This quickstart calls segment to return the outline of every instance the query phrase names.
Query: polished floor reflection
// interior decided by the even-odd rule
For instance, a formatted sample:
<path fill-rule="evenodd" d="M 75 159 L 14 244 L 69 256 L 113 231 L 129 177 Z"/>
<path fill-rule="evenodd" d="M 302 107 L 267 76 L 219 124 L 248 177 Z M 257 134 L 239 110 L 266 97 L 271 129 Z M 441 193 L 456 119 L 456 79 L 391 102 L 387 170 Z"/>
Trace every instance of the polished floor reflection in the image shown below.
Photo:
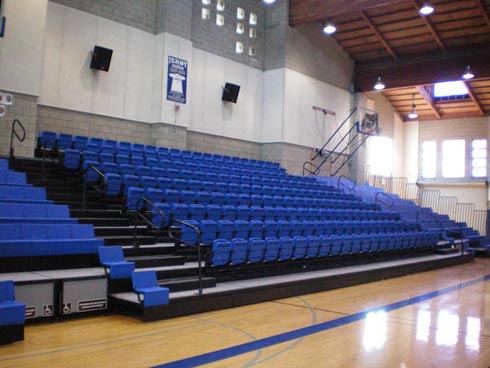
<path fill-rule="evenodd" d="M 116 316 L 80 319 L 61 323 L 27 326 L 25 342 L 0 347 L 0 367 L 147 367 L 151 366 L 172 367 L 196 366 L 204 363 L 210 367 L 385 367 L 410 368 L 429 367 L 490 368 L 490 282 L 483 277 L 490 274 L 490 260 L 478 259 L 474 263 L 341 289 L 153 323 L 142 323 L 128 318 Z"/>

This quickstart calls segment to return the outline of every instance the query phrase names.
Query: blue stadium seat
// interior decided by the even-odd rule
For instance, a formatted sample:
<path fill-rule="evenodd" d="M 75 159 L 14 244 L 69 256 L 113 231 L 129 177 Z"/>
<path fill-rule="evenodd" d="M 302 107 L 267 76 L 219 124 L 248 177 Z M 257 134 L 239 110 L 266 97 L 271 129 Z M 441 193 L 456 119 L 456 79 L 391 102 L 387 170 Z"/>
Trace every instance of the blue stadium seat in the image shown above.
<path fill-rule="evenodd" d="M 190 204 L 189 209 L 189 218 L 196 221 L 200 221 L 205 219 L 206 211 L 206 206 L 201 204 Z"/>
<path fill-rule="evenodd" d="M 234 225 L 234 221 L 226 220 L 222 219 L 224 220 L 219 220 L 217 224 L 217 237 L 223 239 L 229 239 L 229 240 L 233 238 Z"/>
<path fill-rule="evenodd" d="M 237 220 L 235 221 L 234 222 L 234 236 L 235 238 L 239 238 L 248 239 L 249 237 L 249 233 L 250 225 L 248 221 L 242 220 Z"/>
<path fill-rule="evenodd" d="M 39 145 L 44 148 L 47 149 L 51 149 L 55 148 L 58 136 L 57 137 L 57 133 L 48 131 L 44 131 L 40 133 L 39 141 Z"/>
<path fill-rule="evenodd" d="M 180 191 L 172 189 L 165 189 L 164 192 L 164 199 L 166 203 L 171 203 L 169 204 L 178 203 L 180 199 Z"/>
<path fill-rule="evenodd" d="M 294 241 L 292 238 L 288 237 L 281 237 L 280 240 L 281 246 L 279 254 L 279 259 L 283 261 L 289 260 L 291 259 L 293 255 L 294 245 Z"/>
<path fill-rule="evenodd" d="M 157 282 L 156 273 L 155 271 L 141 271 L 137 272 L 133 271 L 132 274 L 132 281 L 133 287 L 138 296 L 138 300 L 146 307 L 148 307 L 168 304 L 169 300 L 169 290 L 170 289 L 158 286 Z"/>
<path fill-rule="evenodd" d="M 108 274 L 108 270 L 111 279 L 119 279 L 130 278 L 132 272 L 135 268 L 135 263 L 131 262 L 125 261 L 123 253 L 122 247 L 118 246 L 102 246 L 98 248 L 99 254 L 99 262 L 103 265 L 105 273 Z"/>
<path fill-rule="evenodd" d="M 162 201 L 164 196 L 164 192 L 161 189 L 153 188 L 150 187 L 145 189 L 145 198 L 146 196 L 148 200 L 154 204 L 155 203 L 163 202 Z"/>
<path fill-rule="evenodd" d="M 264 254 L 265 247 L 265 243 L 264 240 L 256 238 L 250 238 L 248 242 L 248 262 L 252 264 L 255 263 L 262 262 Z"/>
<path fill-rule="evenodd" d="M 213 241 L 210 265 L 216 267 L 227 265 L 230 261 L 231 245 L 231 241 L 223 239 L 217 239 Z"/>
<path fill-rule="evenodd" d="M 304 258 L 306 254 L 307 244 L 307 240 L 305 237 L 301 236 L 295 236 L 293 239 L 294 243 L 293 258 L 296 259 L 302 259 Z"/>
<path fill-rule="evenodd" d="M 233 265 L 239 265 L 245 263 L 247 259 L 248 247 L 248 241 L 244 239 L 236 238 L 231 240 L 231 252 L 230 263 Z"/>
<path fill-rule="evenodd" d="M 80 166 L 80 161 L 81 157 L 79 151 L 74 149 L 65 149 L 63 156 L 63 163 L 64 167 L 68 169 L 75 170 L 79 168 Z"/>
<path fill-rule="evenodd" d="M 120 175 L 115 173 L 106 173 L 105 176 L 105 194 L 110 196 L 115 195 L 119 195 L 121 191 L 122 181 L 122 179 Z"/>
<path fill-rule="evenodd" d="M 128 210 L 133 211 L 139 210 L 143 209 L 144 205 L 143 201 L 138 204 L 137 204 L 139 200 L 145 196 L 145 192 L 144 189 L 137 187 L 129 187 L 127 191 L 127 199 L 126 206 Z"/>
<path fill-rule="evenodd" d="M 154 205 L 159 211 L 158 211 L 154 208 L 152 208 L 152 224 L 160 228 L 168 226 L 170 221 L 171 205 L 167 203 L 160 203 L 156 202 L 158 203 L 154 203 Z M 163 218 L 162 216 L 161 212 L 162 214 L 163 212 Z"/>
<path fill-rule="evenodd" d="M 212 204 L 208 204 L 210 205 L 206 205 L 206 219 L 216 221 L 216 222 L 220 220 L 221 219 L 222 207 L 223 206 Z"/>
<path fill-rule="evenodd" d="M 172 209 L 172 214 L 174 219 L 178 220 L 183 221 L 187 220 L 189 213 L 189 206 L 185 204 L 179 203 L 173 203 L 171 207 Z"/>
<path fill-rule="evenodd" d="M 202 220 L 199 225 L 199 226 L 201 233 L 201 240 L 202 244 L 212 244 L 212 243 L 216 237 L 217 230 L 217 224 L 215 221 L 209 220 Z"/>
<path fill-rule="evenodd" d="M 309 258 L 315 258 L 318 256 L 321 243 L 321 241 L 319 237 L 313 236 L 308 236 L 307 239 L 307 244 L 306 257 Z"/>
<path fill-rule="evenodd" d="M 272 220 L 265 220 L 264 223 L 264 237 L 267 238 L 269 237 L 276 238 L 278 233 L 278 224 L 276 221 Z"/>
<path fill-rule="evenodd" d="M 281 246 L 281 244 L 280 239 L 267 237 L 264 243 L 265 243 L 264 260 L 267 262 L 271 262 L 276 260 L 279 258 L 279 254 Z"/>

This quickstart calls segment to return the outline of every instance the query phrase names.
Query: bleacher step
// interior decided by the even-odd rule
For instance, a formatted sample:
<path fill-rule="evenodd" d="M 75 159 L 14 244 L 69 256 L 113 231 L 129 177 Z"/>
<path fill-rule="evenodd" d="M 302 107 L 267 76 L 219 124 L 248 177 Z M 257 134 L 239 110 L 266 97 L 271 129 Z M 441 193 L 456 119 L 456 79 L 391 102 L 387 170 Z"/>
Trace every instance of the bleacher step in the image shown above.
<path fill-rule="evenodd" d="M 93 227 L 110 227 L 114 226 L 116 227 L 131 226 L 133 222 L 133 220 L 128 218 L 95 218 L 97 217 L 92 218 L 88 217 L 89 218 L 79 218 L 78 221 L 81 224 L 91 224 L 95 226 Z"/>
<path fill-rule="evenodd" d="M 134 241 L 134 240 L 133 236 L 108 236 L 104 237 L 97 237 L 104 240 L 105 245 L 132 245 Z M 156 244 L 156 239 L 152 236 L 139 236 L 137 237 L 139 245 L 145 245 Z"/>
<path fill-rule="evenodd" d="M 171 292 L 183 291 L 190 290 L 197 290 L 199 286 L 199 280 L 197 276 L 192 277 L 183 277 L 170 279 L 158 280 L 158 285 L 169 288 Z M 201 284 L 203 288 L 209 288 L 216 287 L 216 279 L 213 277 L 203 277 L 202 280 L 202 284 Z"/>
<path fill-rule="evenodd" d="M 135 262 L 135 268 L 147 268 L 168 266 L 177 265 L 183 265 L 185 262 L 185 258 L 180 256 L 170 255 L 147 255 L 143 256 L 137 256 L 125 257 L 125 260 Z"/>
<path fill-rule="evenodd" d="M 123 250 L 125 257 L 138 256 L 164 255 L 175 254 L 175 246 L 172 242 L 167 244 L 159 244 L 143 245 L 139 247 L 135 247 L 131 245 L 127 245 L 123 246 Z"/>
<path fill-rule="evenodd" d="M 130 236 L 134 235 L 134 226 L 112 226 L 108 227 L 94 227 L 95 235 L 99 237 L 122 236 Z M 146 226 L 138 226 L 137 231 L 137 235 L 145 235 L 149 232 Z"/>
<path fill-rule="evenodd" d="M 84 210 L 80 209 L 70 209 L 70 213 L 72 217 L 81 218 L 121 218 L 121 211 L 115 210 L 88 209 Z"/>

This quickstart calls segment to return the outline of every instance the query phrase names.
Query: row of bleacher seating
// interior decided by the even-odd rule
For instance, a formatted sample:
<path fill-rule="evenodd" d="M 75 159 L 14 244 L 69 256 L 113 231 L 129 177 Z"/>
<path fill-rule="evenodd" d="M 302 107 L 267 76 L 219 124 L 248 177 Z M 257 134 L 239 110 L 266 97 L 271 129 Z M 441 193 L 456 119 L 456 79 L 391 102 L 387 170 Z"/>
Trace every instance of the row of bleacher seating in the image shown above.
<path fill-rule="evenodd" d="M 67 205 L 50 204 L 16 203 L 4 203 L 0 202 L 0 223 L 22 223 L 26 222 L 31 223 L 76 223 L 78 220 L 70 218 L 69 209 Z"/>
<path fill-rule="evenodd" d="M 224 163 L 206 162 L 198 161 L 200 163 L 181 161 L 175 159 L 172 161 L 167 159 L 138 156 L 134 155 L 130 157 L 125 155 L 120 154 L 98 153 L 94 151 L 85 151 L 82 153 L 76 150 L 65 150 L 63 157 L 64 166 L 71 169 L 75 169 L 79 168 L 81 162 L 87 162 L 85 161 L 122 165 L 126 165 L 130 164 L 136 166 L 142 165 L 167 169 L 179 169 L 186 168 L 193 171 L 200 171 L 216 173 L 222 173 L 224 169 L 230 174 L 251 176 L 260 174 L 267 178 L 283 179 L 286 175 L 282 168 L 270 167 L 258 167 L 247 165 L 242 166 L 242 163 Z"/>
<path fill-rule="evenodd" d="M 38 142 L 40 147 L 49 148 L 57 148 L 61 150 L 74 149 L 80 152 L 87 150 L 91 150 L 98 153 L 103 152 L 115 153 L 120 152 L 127 154 L 149 157 L 157 157 L 157 154 L 167 155 L 173 159 L 201 159 L 205 161 L 240 163 L 243 165 L 258 168 L 263 167 L 278 168 L 280 164 L 276 163 L 251 159 L 233 157 L 224 155 L 195 152 L 164 147 L 159 147 L 126 142 L 118 142 L 114 140 L 110 140 L 83 136 L 74 136 L 67 134 L 58 134 L 54 132 L 45 131 L 40 133 Z"/>
<path fill-rule="evenodd" d="M 392 221 L 368 221 L 364 222 L 356 221 L 330 221 L 286 220 L 252 220 L 248 221 L 244 220 L 219 220 L 217 221 L 205 219 L 200 221 L 192 220 L 187 220 L 182 224 L 181 229 L 182 235 L 181 239 L 183 243 L 193 245 L 197 243 L 197 234 L 191 226 L 198 228 L 201 234 L 201 244 L 211 244 L 215 239 L 250 238 L 259 238 L 293 236 L 312 236 L 354 234 L 366 233 L 399 232 L 405 233 L 419 230 L 416 225 Z"/>
<path fill-rule="evenodd" d="M 138 199 L 144 196 L 154 203 L 158 203 L 163 202 L 173 204 L 173 203 L 200 204 L 207 205 L 207 204 L 243 206 L 276 207 L 296 207 L 317 209 L 324 208 L 357 210 L 376 210 L 378 206 L 371 204 L 347 200 L 335 199 L 322 199 L 306 197 L 289 197 L 252 194 L 253 195 L 216 192 L 198 192 L 187 190 L 181 190 L 149 188 L 145 189 L 137 187 L 129 187 L 127 194 L 127 208 L 130 210 L 135 210 Z"/>
<path fill-rule="evenodd" d="M 91 165 L 104 173 L 112 173 L 122 175 L 151 176 L 158 178 L 173 178 L 187 180 L 194 180 L 202 182 L 221 182 L 227 184 L 264 186 L 288 191 L 298 189 L 311 190 L 315 190 L 319 192 L 333 192 L 338 193 L 339 191 L 330 186 L 319 184 L 313 182 L 297 180 L 293 177 L 285 177 L 282 179 L 273 179 L 261 176 L 254 176 L 239 174 L 224 174 L 222 169 L 216 169 L 217 172 L 205 171 L 176 168 L 170 168 L 152 167 L 144 165 L 120 164 L 91 161 L 86 162 L 85 168 Z M 76 169 L 76 167 L 69 169 Z"/>
<path fill-rule="evenodd" d="M 406 233 L 396 233 L 353 235 L 299 236 L 289 237 L 269 237 L 265 239 L 251 238 L 247 240 L 239 238 L 229 239 L 214 239 L 207 264 L 209 267 L 238 266 L 246 263 L 250 264 L 268 262 L 310 259 L 348 255 L 353 255 L 422 248 L 434 248 L 437 243 L 438 237 L 437 233 L 431 232 L 410 232 Z"/>
<path fill-rule="evenodd" d="M 13 223 L 11 224 L 0 224 L 0 257 L 42 256 L 62 255 L 73 254 L 92 254 L 97 253 L 98 247 L 103 245 L 103 240 L 95 239 L 93 225 L 71 224 L 39 224 Z"/>
<path fill-rule="evenodd" d="M 182 220 L 193 220 L 200 221 L 205 219 L 217 221 L 220 220 L 243 220 L 247 221 L 252 220 L 260 220 L 258 221 L 271 220 L 276 221 L 283 220 L 290 221 L 294 220 L 317 221 L 346 221 L 353 222 L 357 221 L 374 222 L 383 222 L 388 221 L 403 224 L 409 224 L 405 222 L 397 221 L 398 219 L 394 214 L 377 211 L 361 210 L 346 210 L 320 209 L 289 207 L 272 207 L 221 205 L 207 204 L 209 205 L 195 204 L 175 203 L 171 204 L 167 203 L 156 203 L 153 212 L 153 221 L 155 225 L 161 224 L 160 214 L 156 209 L 160 210 L 165 216 L 165 224 L 167 226 L 171 213 L 174 219 Z M 416 225 L 411 222 L 410 226 Z"/>
<path fill-rule="evenodd" d="M 42 188 L 37 188 L 27 184 L 25 174 L 15 172 L 9 169 L 7 160 L 0 160 L 0 210 L 0 257 L 45 256 L 75 254 L 90 254 L 97 253 L 97 247 L 103 244 L 102 240 L 95 239 L 93 226 L 76 224 L 77 220 L 70 218 L 69 209 L 67 205 L 56 205 L 46 199 L 46 190 Z M 7 182 L 7 177 L 16 179 L 12 182 Z"/>

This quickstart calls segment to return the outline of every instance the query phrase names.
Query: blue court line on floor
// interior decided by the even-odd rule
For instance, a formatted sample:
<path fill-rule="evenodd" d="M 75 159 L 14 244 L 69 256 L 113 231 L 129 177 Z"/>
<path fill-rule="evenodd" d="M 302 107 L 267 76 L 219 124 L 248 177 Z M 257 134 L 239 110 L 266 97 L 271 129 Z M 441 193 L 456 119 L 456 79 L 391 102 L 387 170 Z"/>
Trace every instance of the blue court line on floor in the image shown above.
<path fill-rule="evenodd" d="M 483 277 L 481 277 L 446 288 L 397 302 L 363 311 L 333 320 L 328 321 L 261 339 L 249 342 L 223 349 L 155 366 L 152 368 L 175 368 L 194 367 L 211 363 L 272 346 L 331 329 L 346 325 L 366 318 L 367 314 L 372 312 L 383 311 L 388 312 L 425 301 L 439 296 L 469 287 L 482 282 L 490 280 L 490 274 Z"/>

